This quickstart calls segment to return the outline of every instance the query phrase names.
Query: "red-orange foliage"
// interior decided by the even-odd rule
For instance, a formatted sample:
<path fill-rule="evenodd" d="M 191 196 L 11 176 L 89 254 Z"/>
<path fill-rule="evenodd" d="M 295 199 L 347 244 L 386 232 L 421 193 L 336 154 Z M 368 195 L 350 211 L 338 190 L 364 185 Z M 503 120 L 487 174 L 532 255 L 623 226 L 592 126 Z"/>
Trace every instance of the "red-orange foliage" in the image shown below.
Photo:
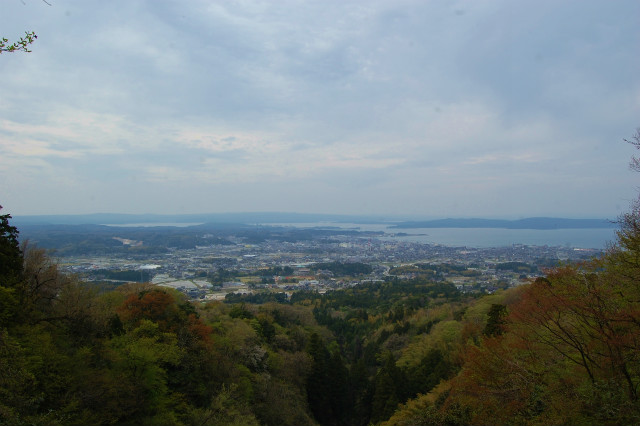
<path fill-rule="evenodd" d="M 464 366 L 459 375 L 451 381 L 451 396 L 442 407 L 445 411 L 450 406 L 457 404 L 472 408 L 472 424 L 516 424 L 515 419 L 526 417 L 534 410 L 539 398 L 538 391 L 544 381 L 544 371 L 538 369 L 536 355 L 525 347 L 512 335 L 485 338 L 481 346 L 468 346 Z"/>
<path fill-rule="evenodd" d="M 509 306 L 509 312 L 503 336 L 485 337 L 480 344 L 467 346 L 463 367 L 458 376 L 450 381 L 451 391 L 441 408 L 445 413 L 448 407 L 463 406 L 470 410 L 472 424 L 519 424 L 570 423 L 588 419 L 609 423 L 632 421 L 639 417 L 638 390 L 640 386 L 640 333 L 638 283 L 628 265 L 621 265 L 618 253 L 582 265 L 558 268 L 524 288 L 519 294 L 519 300 Z"/>
<path fill-rule="evenodd" d="M 604 271 L 598 271 L 603 262 L 594 262 L 579 269 L 569 267 L 556 270 L 545 279 L 539 279 L 528 288 L 519 304 L 513 307 L 511 318 L 514 325 L 513 330 L 522 340 L 543 344 L 566 360 L 580 367 L 592 383 L 604 380 L 614 380 L 625 386 L 629 399 L 637 401 L 640 382 L 638 375 L 638 340 L 640 336 L 640 328 L 634 320 L 638 310 L 638 303 L 631 303 L 624 288 L 611 272 L 612 268 L 608 268 Z"/>
<path fill-rule="evenodd" d="M 202 345 L 207 346 L 211 344 L 211 338 L 212 328 L 203 323 L 193 312 L 192 307 L 186 304 L 178 305 L 173 295 L 160 289 L 152 289 L 152 290 L 130 295 L 117 310 L 124 323 L 128 323 L 134 327 L 138 325 L 141 320 L 145 319 L 155 322 L 162 331 L 177 333 L 180 339 L 181 345 L 193 347 Z M 183 309 L 187 306 L 192 309 Z"/>
<path fill-rule="evenodd" d="M 147 319 L 156 323 L 164 330 L 170 329 L 177 319 L 179 313 L 173 296 L 164 291 L 157 289 L 137 294 L 131 294 L 123 303 L 118 310 L 118 312 L 125 323 L 137 324 L 143 319 Z"/>
<path fill-rule="evenodd" d="M 203 323 L 201 319 L 197 318 L 194 314 L 190 314 L 188 320 L 188 329 L 190 334 L 200 341 L 205 344 L 211 344 L 211 335 L 213 331 L 213 328 Z"/>

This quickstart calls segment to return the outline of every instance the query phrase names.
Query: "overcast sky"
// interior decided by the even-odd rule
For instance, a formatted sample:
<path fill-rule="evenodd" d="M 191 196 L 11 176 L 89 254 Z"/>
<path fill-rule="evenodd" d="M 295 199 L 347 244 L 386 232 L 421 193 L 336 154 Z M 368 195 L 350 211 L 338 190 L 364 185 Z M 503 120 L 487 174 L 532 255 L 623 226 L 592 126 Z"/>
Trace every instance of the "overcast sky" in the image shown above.
<path fill-rule="evenodd" d="M 16 40 L 27 30 L 38 33 L 32 52 L 0 54 L 0 204 L 12 215 L 112 212 L 123 213 L 189 213 L 265 211 L 400 215 L 416 215 L 426 218 L 559 216 L 616 218 L 636 196 L 640 177 L 627 169 L 634 148 L 624 143 L 640 125 L 640 1 L 520 1 L 368 0 L 350 1 L 223 1 L 47 0 L 2 0 L 0 36 Z"/>

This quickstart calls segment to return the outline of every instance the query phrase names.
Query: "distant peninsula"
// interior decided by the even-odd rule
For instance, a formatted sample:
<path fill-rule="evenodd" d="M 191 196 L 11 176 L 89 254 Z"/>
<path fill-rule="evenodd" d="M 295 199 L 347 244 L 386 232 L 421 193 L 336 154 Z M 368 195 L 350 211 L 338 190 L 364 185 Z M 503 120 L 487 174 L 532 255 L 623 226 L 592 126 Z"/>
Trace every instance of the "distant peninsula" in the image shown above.
<path fill-rule="evenodd" d="M 474 218 L 466 219 L 445 219 L 422 221 L 407 221 L 398 223 L 388 227 L 391 228 L 403 229 L 416 228 L 492 228 L 515 229 L 547 230 L 568 229 L 586 229 L 615 228 L 619 225 L 612 221 L 604 219 L 577 219 L 559 218 L 535 217 L 515 220 L 485 219 Z"/>

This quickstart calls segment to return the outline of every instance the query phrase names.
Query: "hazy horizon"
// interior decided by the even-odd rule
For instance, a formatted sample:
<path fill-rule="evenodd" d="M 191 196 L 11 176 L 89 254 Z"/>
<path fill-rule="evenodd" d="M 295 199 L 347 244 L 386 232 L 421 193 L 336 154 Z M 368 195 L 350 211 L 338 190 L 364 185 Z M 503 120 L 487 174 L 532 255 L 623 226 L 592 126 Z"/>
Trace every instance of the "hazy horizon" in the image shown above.
<path fill-rule="evenodd" d="M 208 214 L 242 212 L 288 212 L 423 218 L 522 218 L 526 217 L 617 218 L 638 195 L 637 176 L 627 168 L 635 149 L 624 143 L 640 125 L 640 25 L 640 1 L 597 1 L 398 1 L 158 2 L 54 0 L 47 2 L 16 0 L 3 3 L 0 36 L 15 41 L 28 30 L 38 34 L 31 53 L 0 54 L 0 206 L 12 216 L 74 214 L 119 211 L 125 214 Z"/>
<path fill-rule="evenodd" d="M 21 223 L 42 223 L 46 220 L 62 220 L 58 223 L 81 223 L 76 220 L 92 220 L 84 223 L 91 224 L 154 223 L 169 222 L 182 223 L 193 222 L 204 223 L 208 220 L 230 222 L 235 221 L 239 222 L 290 223 L 347 223 L 351 221 L 355 224 L 364 223 L 393 223 L 434 222 L 451 220 L 464 221 L 495 221 L 516 222 L 524 220 L 534 220 L 557 219 L 573 221 L 614 221 L 618 218 L 606 217 L 570 217 L 548 216 L 497 217 L 481 217 L 477 216 L 459 217 L 432 217 L 421 215 L 404 215 L 400 214 L 392 215 L 368 214 L 334 214 L 266 211 L 264 212 L 229 212 L 207 213 L 175 214 L 149 213 L 136 214 L 120 213 L 99 213 L 48 215 L 12 215 L 14 221 Z M 49 222 L 54 224 L 59 222 Z"/>
<path fill-rule="evenodd" d="M 533 218 L 562 218 L 579 220 L 584 219 L 595 219 L 618 220 L 620 216 L 626 212 L 632 200 L 629 200 L 629 204 L 624 206 L 616 215 L 593 215 L 576 213 L 572 215 L 546 214 L 535 215 L 531 214 L 510 214 L 480 215 L 471 213 L 455 215 L 414 214 L 398 212 L 394 213 L 370 213 L 366 212 L 358 213 L 333 213 L 293 211 L 219 211 L 215 212 L 211 211 L 184 213 L 152 212 L 130 213 L 114 211 L 100 211 L 80 213 L 37 213 L 17 214 L 2 206 L 0 214 L 10 214 L 13 218 L 58 216 L 62 217 L 85 216 L 130 216 L 134 217 L 151 216 L 163 217 L 168 216 L 182 217 L 197 216 L 203 216 L 258 215 L 290 215 L 313 216 L 326 216 L 332 221 L 331 217 L 343 218 L 366 218 L 396 220 L 426 220 L 459 219 L 518 220 Z"/>

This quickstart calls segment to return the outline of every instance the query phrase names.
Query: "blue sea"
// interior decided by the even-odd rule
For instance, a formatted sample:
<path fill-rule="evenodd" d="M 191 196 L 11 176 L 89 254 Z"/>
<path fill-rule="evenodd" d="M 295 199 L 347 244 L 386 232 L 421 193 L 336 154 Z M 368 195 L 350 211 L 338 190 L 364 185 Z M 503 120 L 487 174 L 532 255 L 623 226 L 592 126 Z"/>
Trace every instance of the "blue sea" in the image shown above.
<path fill-rule="evenodd" d="M 389 228 L 390 225 L 380 224 L 370 224 L 320 222 L 316 223 L 283 223 L 277 225 L 307 228 L 315 227 L 324 228 L 339 228 L 366 231 L 384 231 L 386 236 L 376 237 L 385 240 L 401 241 L 452 246 L 461 246 L 481 248 L 509 246 L 515 244 L 542 246 L 561 246 L 575 248 L 585 248 L 604 249 L 616 239 L 616 229 L 568 229 L 546 230 L 489 228 L 424 228 L 402 229 Z"/>
<path fill-rule="evenodd" d="M 534 230 L 526 229 L 480 228 L 388 228 L 394 224 L 370 224 L 327 222 L 315 222 L 313 223 L 269 223 L 265 226 L 290 226 L 300 228 L 344 229 L 366 231 L 384 232 L 386 234 L 377 238 L 383 240 L 402 241 L 429 244 L 437 244 L 449 246 L 461 246 L 481 248 L 492 247 L 502 247 L 517 244 L 541 246 L 561 246 L 575 248 L 585 248 L 604 249 L 616 239 L 615 228 L 581 229 Z M 131 227 L 138 227 L 170 226 L 185 227 L 201 223 L 171 223 L 152 223 L 110 224 L 108 226 Z"/>
<path fill-rule="evenodd" d="M 540 230 L 489 228 L 431 228 L 427 229 L 402 229 L 408 236 L 394 236 L 389 238 L 396 240 L 445 245 L 449 246 L 486 247 L 498 247 L 516 244 L 543 246 L 563 246 L 575 248 L 589 248 L 604 249 L 611 243 L 615 241 L 615 229 L 574 229 Z"/>

